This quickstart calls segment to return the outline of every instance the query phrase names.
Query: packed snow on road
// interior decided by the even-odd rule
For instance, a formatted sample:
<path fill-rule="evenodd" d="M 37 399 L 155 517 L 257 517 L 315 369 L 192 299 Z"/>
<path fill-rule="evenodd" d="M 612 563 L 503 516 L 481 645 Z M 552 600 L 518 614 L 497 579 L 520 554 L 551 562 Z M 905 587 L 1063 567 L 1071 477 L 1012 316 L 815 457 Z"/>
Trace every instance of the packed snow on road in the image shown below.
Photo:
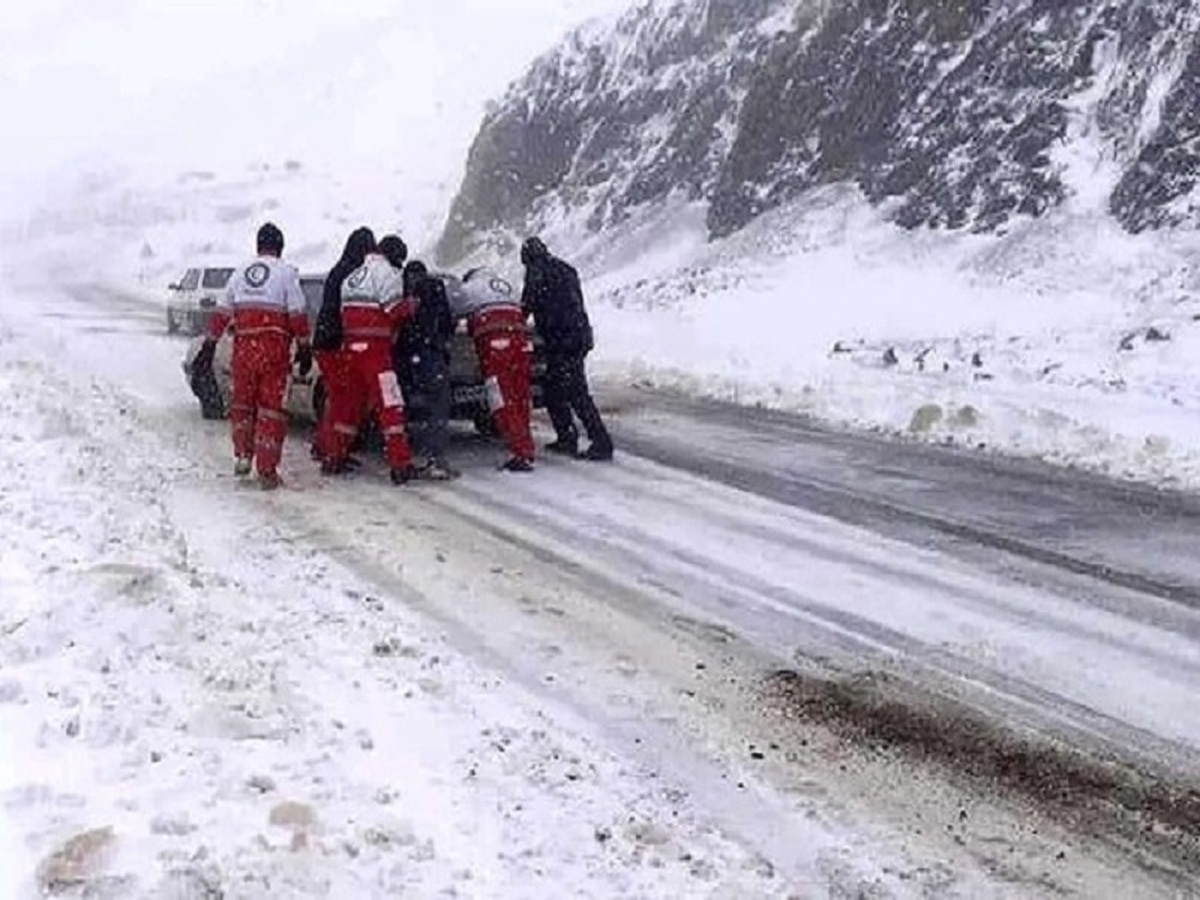
<path fill-rule="evenodd" d="M 936 41 L 913 37 L 923 15 L 800 14 L 803 3 L 452 2 L 395 15 L 394 3 L 316 4 L 301 10 L 223 2 L 169 16 L 130 0 L 78 15 L 63 4 L 22 8 L 0 25 L 0 95 L 29 127 L 0 156 L 0 898 L 581 897 L 845 898 L 1178 897 L 1200 895 L 1200 562 L 1197 235 L 1187 113 L 1198 21 L 1155 0 L 1137 17 L 1108 0 L 1033 25 L 1058 130 L 1046 138 L 1033 91 L 1007 99 L 990 74 L 1016 72 L 997 17 L 935 16 Z M 413 256 L 458 276 L 484 265 L 520 290 L 526 273 L 517 251 L 533 232 L 579 270 L 596 347 L 586 360 L 616 459 L 591 461 L 541 452 L 556 435 L 545 413 L 534 414 L 534 471 L 500 471 L 507 449 L 468 421 L 455 422 L 447 455 L 462 477 L 443 483 L 404 478 L 368 443 L 358 469 L 320 471 L 310 421 L 290 422 L 275 491 L 235 476 L 230 422 L 204 418 L 181 368 L 198 348 L 168 323 L 169 285 L 191 268 L 241 266 L 268 220 L 287 234 L 282 258 L 312 283 L 328 274 L 353 228 L 403 234 Z M 897 225 L 904 198 L 872 195 L 872 172 L 818 179 L 817 140 L 799 142 L 754 185 L 717 177 L 727 158 L 758 166 L 753 99 L 796 88 L 766 83 L 775 65 L 842 48 L 849 78 L 866 59 L 922 57 L 937 84 L 887 72 L 920 100 L 903 127 L 926 127 L 946 84 L 998 105 L 960 118 L 1031 131 L 1038 179 L 1004 158 L 967 191 L 958 180 L 993 149 L 984 129 L 927 172 L 929 223 Z M 1134 228 L 1118 216 L 1118 188 L 1184 154 L 1174 183 L 1162 228 Z M 1062 197 L 986 228 L 943 227 L 938 206 L 1020 188 Z M 733 231 L 711 227 L 717 189 L 770 202 Z M 882 139 L 876 163 L 920 142 Z M 562 150 L 554 164 L 512 146 Z M 832 142 L 843 108 L 826 109 Z"/>

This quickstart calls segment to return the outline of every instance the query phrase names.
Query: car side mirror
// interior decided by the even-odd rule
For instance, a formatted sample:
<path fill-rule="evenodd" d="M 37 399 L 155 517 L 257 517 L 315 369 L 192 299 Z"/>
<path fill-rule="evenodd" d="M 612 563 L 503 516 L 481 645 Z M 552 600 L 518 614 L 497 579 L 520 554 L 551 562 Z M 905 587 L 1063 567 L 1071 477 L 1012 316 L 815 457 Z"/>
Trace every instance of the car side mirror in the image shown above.
<path fill-rule="evenodd" d="M 168 290 L 174 291 L 178 291 L 181 287 L 179 283 L 170 283 L 168 286 Z"/>

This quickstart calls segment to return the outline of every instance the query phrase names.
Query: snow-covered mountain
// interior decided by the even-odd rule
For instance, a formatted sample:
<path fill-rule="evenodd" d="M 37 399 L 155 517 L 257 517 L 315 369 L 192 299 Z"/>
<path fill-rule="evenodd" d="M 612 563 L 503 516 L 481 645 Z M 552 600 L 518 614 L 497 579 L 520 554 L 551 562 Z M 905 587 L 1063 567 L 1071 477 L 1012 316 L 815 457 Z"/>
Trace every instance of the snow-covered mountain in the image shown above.
<path fill-rule="evenodd" d="M 920 0 L 648 0 L 607 26 L 590 25 L 538 60 L 490 111 L 475 140 L 465 176 L 440 243 L 441 256 L 454 260 L 483 247 L 507 248 L 516 235 L 553 227 L 594 234 L 672 198 L 704 202 L 709 236 L 729 235 L 763 213 L 824 184 L 853 182 L 900 225 L 995 231 L 1016 217 L 1037 217 L 1071 199 L 1108 210 L 1129 232 L 1200 221 L 1196 191 L 1200 158 L 1200 5 L 1176 0 Z"/>

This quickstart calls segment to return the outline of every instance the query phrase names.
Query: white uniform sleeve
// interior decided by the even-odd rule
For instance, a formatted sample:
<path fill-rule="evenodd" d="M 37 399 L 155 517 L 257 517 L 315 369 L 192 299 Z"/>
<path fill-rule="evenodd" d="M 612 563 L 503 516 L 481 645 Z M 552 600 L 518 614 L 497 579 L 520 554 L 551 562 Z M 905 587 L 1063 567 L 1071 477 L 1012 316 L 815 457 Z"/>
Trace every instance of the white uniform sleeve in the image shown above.
<path fill-rule="evenodd" d="M 286 294 L 285 301 L 287 310 L 290 315 L 302 314 L 307 316 L 307 304 L 300 283 L 298 270 L 294 266 L 288 265 L 285 270 L 285 290 Z"/>
<path fill-rule="evenodd" d="M 235 305 L 237 293 L 237 287 L 241 281 L 243 276 L 243 267 L 238 267 L 230 278 L 225 289 L 221 294 L 216 305 L 219 310 L 226 313 L 232 312 Z"/>
<path fill-rule="evenodd" d="M 390 266 L 379 268 L 379 278 L 376 295 L 384 308 L 389 309 L 403 300 L 403 281 L 402 272 Z"/>

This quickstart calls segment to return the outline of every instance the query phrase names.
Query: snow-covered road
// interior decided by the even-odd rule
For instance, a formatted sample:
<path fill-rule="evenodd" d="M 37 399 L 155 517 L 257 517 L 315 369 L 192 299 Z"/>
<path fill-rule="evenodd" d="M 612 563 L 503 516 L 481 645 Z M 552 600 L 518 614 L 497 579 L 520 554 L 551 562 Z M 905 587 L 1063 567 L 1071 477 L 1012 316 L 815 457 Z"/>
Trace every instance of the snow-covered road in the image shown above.
<path fill-rule="evenodd" d="M 1198 859 L 1195 787 L 1200 764 L 1200 571 L 1188 549 L 1200 520 L 1187 500 L 1127 491 L 1039 470 L 815 431 L 794 420 L 616 390 L 609 410 L 626 451 L 611 468 L 548 460 L 517 485 L 492 467 L 499 451 L 465 434 L 455 445 L 461 481 L 394 491 L 375 467 L 348 481 L 323 482 L 294 437 L 287 454 L 288 489 L 271 496 L 238 489 L 228 475 L 226 427 L 201 421 L 178 372 L 183 345 L 161 334 L 161 311 L 107 291 L 8 289 L 0 318 L 0 762 L 0 896 L 87 883 L 97 896 L 696 896 L 1177 896 L 1197 885 L 1183 872 Z M 1118 848 L 1147 823 L 1166 836 L 1139 848 L 1156 862 Z"/>

